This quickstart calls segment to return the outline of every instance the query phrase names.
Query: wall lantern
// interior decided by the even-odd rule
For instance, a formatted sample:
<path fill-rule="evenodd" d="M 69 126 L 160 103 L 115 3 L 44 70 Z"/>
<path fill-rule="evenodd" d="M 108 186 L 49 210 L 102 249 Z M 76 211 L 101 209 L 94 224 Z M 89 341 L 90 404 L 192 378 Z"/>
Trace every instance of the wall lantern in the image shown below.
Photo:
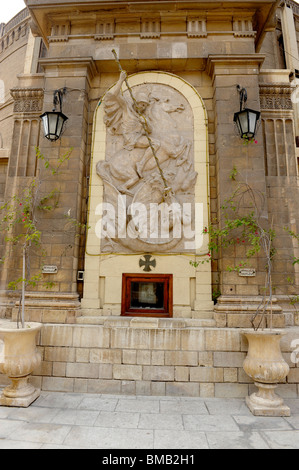
<path fill-rule="evenodd" d="M 55 90 L 53 100 L 54 107 L 52 112 L 46 112 L 40 117 L 43 121 L 44 133 L 45 137 L 49 140 L 53 142 L 59 139 L 62 133 L 63 129 L 65 123 L 68 118 L 62 113 L 62 98 L 66 91 L 66 87 L 61 90 Z M 59 103 L 60 111 L 56 111 L 56 108 Z"/>
<path fill-rule="evenodd" d="M 245 88 L 241 88 L 238 84 L 237 88 L 240 94 L 240 111 L 234 114 L 234 121 L 237 127 L 239 134 L 242 139 L 249 140 L 254 139 L 257 130 L 257 126 L 260 116 L 260 112 L 244 107 L 247 100 L 247 92 Z"/>

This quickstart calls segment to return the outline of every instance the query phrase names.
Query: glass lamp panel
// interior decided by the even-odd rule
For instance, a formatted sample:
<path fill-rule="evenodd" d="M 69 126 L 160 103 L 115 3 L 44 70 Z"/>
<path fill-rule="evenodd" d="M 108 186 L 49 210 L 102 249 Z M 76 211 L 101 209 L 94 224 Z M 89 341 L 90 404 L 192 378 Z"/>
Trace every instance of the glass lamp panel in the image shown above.
<path fill-rule="evenodd" d="M 248 112 L 249 122 L 248 137 L 253 137 L 255 133 L 257 118 L 257 114 L 254 112 L 250 111 Z"/>
<path fill-rule="evenodd" d="M 57 113 L 49 113 L 49 134 L 54 137 L 57 136 L 57 121 L 59 117 Z"/>
<path fill-rule="evenodd" d="M 56 133 L 57 137 L 60 137 L 62 130 L 64 122 L 65 121 L 63 115 L 59 115 L 58 117 L 57 115 L 57 124 Z"/>
<path fill-rule="evenodd" d="M 243 135 L 247 136 L 248 130 L 248 115 L 246 110 L 240 113 L 239 114 L 239 118 L 241 133 L 241 137 L 245 136 Z"/>
<path fill-rule="evenodd" d="M 48 117 L 47 113 L 43 115 L 42 118 L 43 123 L 44 131 L 45 136 L 47 136 L 49 132 Z"/>

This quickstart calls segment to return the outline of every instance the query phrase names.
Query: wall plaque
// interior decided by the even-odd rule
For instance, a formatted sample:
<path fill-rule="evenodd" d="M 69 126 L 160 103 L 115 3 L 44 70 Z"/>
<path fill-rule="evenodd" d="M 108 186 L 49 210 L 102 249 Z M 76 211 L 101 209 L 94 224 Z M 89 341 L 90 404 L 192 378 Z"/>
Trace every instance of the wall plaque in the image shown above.
<path fill-rule="evenodd" d="M 256 276 L 256 272 L 254 268 L 241 268 L 239 271 L 239 276 L 244 277 L 252 277 Z"/>
<path fill-rule="evenodd" d="M 56 274 L 58 271 L 58 267 L 53 265 L 45 265 L 44 267 L 43 265 L 42 272 L 44 274 Z"/>

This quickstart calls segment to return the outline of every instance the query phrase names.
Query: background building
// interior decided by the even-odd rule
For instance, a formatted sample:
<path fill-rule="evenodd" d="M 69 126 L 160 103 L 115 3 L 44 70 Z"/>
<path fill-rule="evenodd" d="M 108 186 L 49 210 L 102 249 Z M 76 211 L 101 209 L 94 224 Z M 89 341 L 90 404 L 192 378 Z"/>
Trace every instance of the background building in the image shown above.
<path fill-rule="evenodd" d="M 137 140 L 131 148 L 122 147 L 119 139 L 125 132 L 105 121 L 108 90 L 116 94 L 119 68 L 112 51 L 115 50 L 134 93 L 146 94 L 158 148 L 168 163 L 162 168 L 176 188 L 176 201 L 201 208 L 202 228 L 221 218 L 221 206 L 231 192 L 230 174 L 235 166 L 243 180 L 264 196 L 264 216 L 277 232 L 272 278 L 275 287 L 274 326 L 288 328 L 288 334 L 283 345 L 286 358 L 290 356 L 291 340 L 298 336 L 299 314 L 289 300 L 298 294 L 298 264 L 293 263 L 299 248 L 283 227 L 298 233 L 298 163 L 299 127 L 296 88 L 299 73 L 298 50 L 299 6 L 294 1 L 183 1 L 129 2 L 73 1 L 26 0 L 27 7 L 7 24 L 0 27 L 0 75 L 3 91 L 0 101 L 0 200 L 4 202 L 19 192 L 39 173 L 41 162 L 36 159 L 36 146 L 52 163 L 72 148 L 71 156 L 55 183 L 60 191 L 59 208 L 51 214 L 38 214 L 46 257 L 32 249 L 30 267 L 33 272 L 43 265 L 54 268 L 54 274 L 43 273 L 43 281 L 55 282 L 52 290 L 46 290 L 42 281 L 27 293 L 26 317 L 44 323 L 40 345 L 44 361 L 34 379 L 43 389 L 56 390 L 200 395 L 205 396 L 246 396 L 250 385 L 241 368 L 246 348 L 239 328 L 250 326 L 250 318 L 264 293 L 265 259 L 256 255 L 251 261 L 252 273 L 241 275 L 236 269 L 245 255 L 244 245 L 236 244 L 223 251 L 210 264 L 207 242 L 197 230 L 196 247 L 186 248 L 186 238 L 150 241 L 139 235 L 129 240 L 111 234 L 103 241 L 96 234 L 99 219 L 99 203 L 115 203 L 120 195 L 127 195 L 127 203 L 156 203 L 163 192 L 147 160 L 144 174 L 139 175 L 130 168 L 131 158 L 139 156 Z M 1 256 L 6 255 L 0 274 L 0 310 L 2 317 L 16 317 L 18 296 L 8 288 L 8 283 L 20 276 L 21 259 L 1 237 Z M 233 118 L 241 105 L 237 85 L 247 89 L 247 107 L 261 111 L 261 122 L 255 143 L 243 144 L 235 129 Z M 63 112 L 68 118 L 61 139 L 50 143 L 43 135 L 40 114 L 53 109 L 53 97 L 57 90 L 63 91 Z M 298 368 L 289 360 L 291 372 L 282 390 L 297 396 L 299 379 Z M 155 306 L 142 315 L 142 295 Z M 139 297 L 137 306 L 127 301 L 136 289 Z M 163 305 L 157 304 L 161 285 L 164 290 Z M 86 233 L 80 224 L 90 227 Z M 201 261 L 196 267 L 189 261 Z"/>

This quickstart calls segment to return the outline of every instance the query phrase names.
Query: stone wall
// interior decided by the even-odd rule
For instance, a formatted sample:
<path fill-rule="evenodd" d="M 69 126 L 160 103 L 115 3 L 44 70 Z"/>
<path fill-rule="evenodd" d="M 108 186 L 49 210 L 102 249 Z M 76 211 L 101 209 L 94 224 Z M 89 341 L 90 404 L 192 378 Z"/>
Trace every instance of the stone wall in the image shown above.
<path fill-rule="evenodd" d="M 237 328 L 221 328 L 203 327 L 201 322 L 193 320 L 136 319 L 111 317 L 102 319 L 102 324 L 96 325 L 77 324 L 73 325 L 44 324 L 41 333 L 39 348 L 43 360 L 40 369 L 36 371 L 32 379 L 35 384 L 45 391 L 150 395 L 181 395 L 199 397 L 246 397 L 255 387 L 243 370 L 242 366 L 247 350 L 247 341 Z M 291 368 L 286 383 L 279 385 L 278 392 L 285 397 L 298 397 L 299 370 L 298 365 L 292 362 L 291 354 L 298 345 L 291 347 L 291 342 L 296 339 L 299 343 L 299 327 L 286 329 L 287 334 L 282 338 L 281 347 L 284 358 Z M 7 379 L 0 374 L 0 386 L 6 385 Z"/>

